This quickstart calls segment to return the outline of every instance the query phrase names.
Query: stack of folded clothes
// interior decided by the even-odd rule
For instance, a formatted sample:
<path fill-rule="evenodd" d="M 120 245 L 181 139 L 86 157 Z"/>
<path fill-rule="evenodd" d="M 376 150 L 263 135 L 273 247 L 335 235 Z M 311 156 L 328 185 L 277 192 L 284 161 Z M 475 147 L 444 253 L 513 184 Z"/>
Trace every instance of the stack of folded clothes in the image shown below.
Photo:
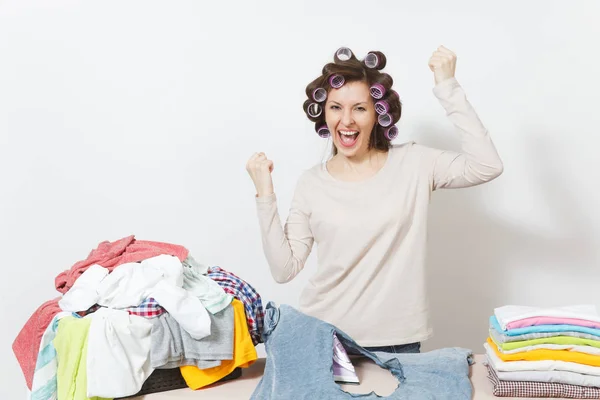
<path fill-rule="evenodd" d="M 592 399 L 600 399 L 600 315 L 594 305 L 580 305 L 549 308 L 508 305 L 495 309 L 489 321 L 489 335 L 485 344 L 488 377 L 492 384 L 494 395 L 501 397 L 526 397 Z"/>

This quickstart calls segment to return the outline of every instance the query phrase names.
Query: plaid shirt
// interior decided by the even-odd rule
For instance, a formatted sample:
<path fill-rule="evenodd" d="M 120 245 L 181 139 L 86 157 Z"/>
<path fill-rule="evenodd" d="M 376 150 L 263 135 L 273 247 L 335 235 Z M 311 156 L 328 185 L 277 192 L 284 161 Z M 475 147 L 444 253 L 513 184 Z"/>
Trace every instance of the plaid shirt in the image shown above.
<path fill-rule="evenodd" d="M 125 310 L 131 315 L 136 315 L 141 316 L 147 318 L 154 318 L 164 313 L 165 309 L 159 305 L 157 301 L 151 297 L 143 301 L 139 306 L 135 307 L 130 307 Z"/>
<path fill-rule="evenodd" d="M 224 270 L 217 266 L 209 268 L 208 277 L 217 282 L 223 288 L 225 292 L 232 295 L 243 303 L 244 305 L 249 332 L 255 345 L 262 342 L 261 334 L 263 329 L 264 313 L 261 297 L 252 286 L 232 273 Z"/>
<path fill-rule="evenodd" d="M 567 384 L 550 382 L 511 381 L 499 380 L 493 368 L 488 365 L 488 378 L 493 386 L 493 395 L 500 397 L 527 397 L 550 398 L 596 399 L 600 399 L 600 388 L 596 387 L 590 387 Z"/>
<path fill-rule="evenodd" d="M 136 315 L 147 318 L 154 318 L 164 313 L 165 309 L 159 305 L 155 299 L 150 297 L 143 301 L 139 306 L 135 307 L 130 307 L 123 310 L 126 311 L 131 315 Z M 77 313 L 82 317 L 86 315 L 90 314 L 98 310 L 101 306 L 97 304 L 84 311 Z"/>

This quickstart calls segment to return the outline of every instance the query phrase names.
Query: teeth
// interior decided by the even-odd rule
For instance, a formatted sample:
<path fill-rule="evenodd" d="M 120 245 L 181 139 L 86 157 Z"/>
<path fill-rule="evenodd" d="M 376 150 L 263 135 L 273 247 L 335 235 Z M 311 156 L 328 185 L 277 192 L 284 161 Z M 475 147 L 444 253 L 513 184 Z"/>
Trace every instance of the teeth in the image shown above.
<path fill-rule="evenodd" d="M 358 131 L 340 131 L 340 134 L 345 135 L 346 135 L 350 136 L 358 133 Z"/>

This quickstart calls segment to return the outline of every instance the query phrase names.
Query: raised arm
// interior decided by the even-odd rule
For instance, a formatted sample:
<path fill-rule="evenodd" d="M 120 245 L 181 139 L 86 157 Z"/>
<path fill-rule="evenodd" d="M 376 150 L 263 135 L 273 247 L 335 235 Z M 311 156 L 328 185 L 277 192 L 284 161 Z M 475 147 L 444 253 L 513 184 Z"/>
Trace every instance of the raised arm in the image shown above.
<path fill-rule="evenodd" d="M 298 183 L 290 209 L 289 215 L 284 228 L 279 217 L 276 195 L 274 193 L 271 175 L 273 164 L 263 153 L 257 153 L 248 162 L 247 169 L 255 184 L 257 190 L 256 203 L 264 253 L 270 268 L 271 274 L 276 282 L 283 283 L 290 281 L 302 270 L 312 248 L 314 241 L 309 222 L 309 214 L 305 199 L 305 191 L 302 179 Z"/>
<path fill-rule="evenodd" d="M 428 64 L 434 73 L 436 85 L 433 91 L 445 110 L 448 117 L 455 127 L 460 136 L 461 148 L 459 152 L 435 150 L 433 154 L 433 162 L 432 177 L 433 189 L 444 188 L 457 188 L 473 186 L 490 181 L 500 175 L 503 171 L 503 165 L 489 134 L 466 97 L 465 93 L 454 76 L 456 61 L 456 55 L 449 50 L 441 46 L 432 56 Z"/>

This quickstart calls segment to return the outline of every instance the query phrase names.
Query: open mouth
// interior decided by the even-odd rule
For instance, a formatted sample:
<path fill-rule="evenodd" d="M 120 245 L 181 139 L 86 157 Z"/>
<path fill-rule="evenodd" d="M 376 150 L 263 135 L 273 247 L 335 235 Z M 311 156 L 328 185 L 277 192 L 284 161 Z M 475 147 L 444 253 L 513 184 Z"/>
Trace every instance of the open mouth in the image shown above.
<path fill-rule="evenodd" d="M 338 132 L 341 144 L 345 147 L 350 147 L 354 146 L 357 141 L 360 132 L 356 131 L 352 131 L 340 130 Z"/>

